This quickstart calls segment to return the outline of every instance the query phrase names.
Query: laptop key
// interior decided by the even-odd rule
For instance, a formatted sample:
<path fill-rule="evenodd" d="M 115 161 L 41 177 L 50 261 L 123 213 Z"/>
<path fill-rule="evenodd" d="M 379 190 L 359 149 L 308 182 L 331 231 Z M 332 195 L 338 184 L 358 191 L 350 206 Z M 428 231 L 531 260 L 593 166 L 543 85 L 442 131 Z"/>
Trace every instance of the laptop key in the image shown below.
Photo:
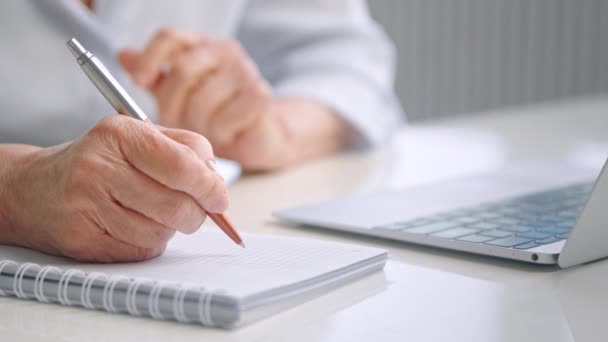
<path fill-rule="evenodd" d="M 564 228 L 571 228 L 575 225 L 576 221 L 572 219 L 566 219 L 568 220 L 563 220 L 556 223 L 556 227 L 557 226 Z"/>
<path fill-rule="evenodd" d="M 574 210 L 563 210 L 565 211 L 560 211 L 558 214 L 560 217 L 568 219 L 576 219 L 579 215 L 580 214 L 578 211 Z"/>
<path fill-rule="evenodd" d="M 530 239 L 517 236 L 511 236 L 509 237 L 492 240 L 485 243 L 487 244 L 496 246 L 507 247 L 512 247 L 534 241 Z"/>
<path fill-rule="evenodd" d="M 482 231 L 480 234 L 497 238 L 502 238 L 514 235 L 515 233 L 513 232 L 501 230 L 491 230 L 489 231 Z"/>
<path fill-rule="evenodd" d="M 476 217 L 470 216 L 462 216 L 464 217 L 459 217 L 453 218 L 453 220 L 464 224 L 470 224 L 479 222 L 481 219 Z"/>
<path fill-rule="evenodd" d="M 487 220 L 491 220 L 500 218 L 503 216 L 499 213 L 493 212 L 485 212 L 474 215 L 482 219 Z"/>
<path fill-rule="evenodd" d="M 422 217 L 424 218 L 419 218 L 409 221 L 406 222 L 409 223 L 413 226 L 418 226 L 431 223 L 434 222 L 432 219 Z"/>
<path fill-rule="evenodd" d="M 553 235 L 560 234 L 568 233 L 570 230 L 571 229 L 559 227 L 557 226 L 550 225 L 548 226 L 536 228 L 536 230 L 544 233 L 548 233 Z"/>
<path fill-rule="evenodd" d="M 504 225 L 514 225 L 518 223 L 519 221 L 518 219 L 505 217 L 503 217 L 493 220 L 490 221 L 490 222 L 499 224 Z"/>
<path fill-rule="evenodd" d="M 457 216 L 457 215 L 452 212 L 441 212 L 443 213 L 436 214 L 432 216 L 430 216 L 431 219 L 435 221 L 439 221 L 443 220 L 452 219 Z"/>
<path fill-rule="evenodd" d="M 521 214 L 517 216 L 519 218 L 520 222 L 530 224 L 540 223 L 539 216 L 535 214 Z"/>
<path fill-rule="evenodd" d="M 500 228 L 503 230 L 506 230 L 511 231 L 515 233 L 524 233 L 535 229 L 534 227 L 525 225 L 511 225 L 513 226 L 508 226 Z"/>
<path fill-rule="evenodd" d="M 517 235 L 524 238 L 528 238 L 534 240 L 539 240 L 547 238 L 553 236 L 552 234 L 542 232 L 538 231 L 532 231 L 524 233 Z"/>
<path fill-rule="evenodd" d="M 562 240 L 563 239 L 553 236 L 543 239 L 535 241 L 540 244 L 547 244 L 555 242 Z"/>
<path fill-rule="evenodd" d="M 478 230 L 470 228 L 462 227 L 457 227 L 459 228 L 455 228 L 446 230 L 431 234 L 430 236 L 445 238 L 449 238 L 451 239 L 456 238 L 467 235 L 473 234 L 478 232 Z"/>
<path fill-rule="evenodd" d="M 457 238 L 457 240 L 469 242 L 479 243 L 483 243 L 497 238 L 493 237 L 492 237 L 475 234 L 476 235 L 470 235 Z"/>
<path fill-rule="evenodd" d="M 509 217 L 516 214 L 520 212 L 517 208 L 509 207 L 503 207 L 497 210 L 499 212 L 508 217 Z"/>
<path fill-rule="evenodd" d="M 563 220 L 564 219 L 554 215 L 544 215 L 540 217 L 538 221 L 545 223 L 557 223 Z"/>
<path fill-rule="evenodd" d="M 377 226 L 372 229 L 375 229 L 392 231 L 399 231 L 404 229 L 405 228 L 411 227 L 411 225 L 404 223 L 391 223 L 393 224 L 389 224 L 381 226 Z"/>
<path fill-rule="evenodd" d="M 489 230 L 496 229 L 502 226 L 503 225 L 495 223 L 489 222 L 478 222 L 480 223 L 473 224 L 468 227 L 484 230 Z"/>
<path fill-rule="evenodd" d="M 430 234 L 451 228 L 454 228 L 460 225 L 459 223 L 447 221 L 440 221 L 442 222 L 437 222 L 418 226 L 416 227 L 403 230 L 403 232 L 411 233 L 416 234 Z"/>
<path fill-rule="evenodd" d="M 517 249 L 523 249 L 521 250 L 533 248 L 538 246 L 540 245 L 535 242 L 530 242 L 519 245 L 513 247 Z"/>

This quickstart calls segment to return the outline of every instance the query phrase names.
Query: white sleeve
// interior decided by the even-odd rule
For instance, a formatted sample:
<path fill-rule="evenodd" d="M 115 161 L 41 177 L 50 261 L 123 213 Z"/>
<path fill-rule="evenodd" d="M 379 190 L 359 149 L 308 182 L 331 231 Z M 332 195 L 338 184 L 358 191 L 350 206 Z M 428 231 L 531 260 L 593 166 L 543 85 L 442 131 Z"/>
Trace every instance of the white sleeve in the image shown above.
<path fill-rule="evenodd" d="M 334 110 L 359 131 L 367 144 L 378 144 L 385 140 L 404 121 L 404 115 L 393 90 L 395 62 L 394 48 L 378 25 L 370 18 L 366 2 L 362 0 L 250 0 L 244 12 L 237 35 L 245 49 L 258 65 L 263 75 L 270 83 L 276 96 L 300 96 L 315 100 Z"/>

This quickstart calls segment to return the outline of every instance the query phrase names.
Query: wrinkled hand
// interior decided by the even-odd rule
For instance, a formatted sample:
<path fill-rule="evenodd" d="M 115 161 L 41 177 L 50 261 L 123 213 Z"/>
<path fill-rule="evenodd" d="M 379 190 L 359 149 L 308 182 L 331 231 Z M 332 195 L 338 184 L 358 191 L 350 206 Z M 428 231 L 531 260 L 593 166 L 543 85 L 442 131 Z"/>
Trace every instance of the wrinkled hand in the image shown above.
<path fill-rule="evenodd" d="M 213 152 L 206 139 L 193 132 L 161 128 L 120 115 L 113 115 L 104 119 L 94 128 L 80 139 L 63 145 L 37 150 L 13 165 L 3 181 L 2 201 L 9 204 L 7 219 L 12 236 L 8 243 L 24 246 L 52 254 L 66 256 L 80 260 L 101 262 L 138 261 L 160 255 L 175 232 L 194 233 L 206 219 L 206 212 L 220 213 L 226 210 L 228 204 L 226 190 L 222 179 L 212 168 Z"/>
<path fill-rule="evenodd" d="M 218 155 L 239 161 L 247 168 L 269 168 L 274 163 L 280 163 L 287 151 L 285 144 L 287 132 L 281 117 L 277 112 L 269 85 L 261 77 L 256 66 L 236 42 L 216 40 L 206 36 L 173 29 L 163 29 L 151 40 L 142 51 L 127 49 L 120 52 L 119 58 L 124 67 L 132 76 L 136 83 L 146 88 L 155 96 L 159 111 L 160 125 L 188 129 L 202 134 L 209 139 Z"/>

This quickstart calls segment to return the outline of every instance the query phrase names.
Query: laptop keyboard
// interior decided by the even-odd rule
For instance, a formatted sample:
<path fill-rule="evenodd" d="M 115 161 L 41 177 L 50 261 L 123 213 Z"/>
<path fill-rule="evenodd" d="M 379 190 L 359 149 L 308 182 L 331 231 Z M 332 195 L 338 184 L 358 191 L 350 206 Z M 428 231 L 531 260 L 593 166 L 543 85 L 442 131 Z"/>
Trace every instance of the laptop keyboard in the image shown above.
<path fill-rule="evenodd" d="M 567 238 L 587 200 L 593 187 L 593 183 L 583 183 L 543 192 L 531 194 L 469 208 L 463 208 L 426 217 L 375 227 L 375 229 L 421 235 L 517 249 L 527 249 L 559 241 Z"/>

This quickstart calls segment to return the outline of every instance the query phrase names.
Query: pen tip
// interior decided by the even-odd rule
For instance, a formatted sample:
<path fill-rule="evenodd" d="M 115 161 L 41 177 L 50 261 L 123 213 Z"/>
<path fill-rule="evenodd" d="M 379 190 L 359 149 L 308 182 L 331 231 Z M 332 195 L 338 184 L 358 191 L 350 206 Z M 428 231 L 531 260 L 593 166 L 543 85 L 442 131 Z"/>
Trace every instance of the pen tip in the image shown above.
<path fill-rule="evenodd" d="M 242 242 L 239 244 L 242 248 L 246 248 L 245 244 Z"/>

